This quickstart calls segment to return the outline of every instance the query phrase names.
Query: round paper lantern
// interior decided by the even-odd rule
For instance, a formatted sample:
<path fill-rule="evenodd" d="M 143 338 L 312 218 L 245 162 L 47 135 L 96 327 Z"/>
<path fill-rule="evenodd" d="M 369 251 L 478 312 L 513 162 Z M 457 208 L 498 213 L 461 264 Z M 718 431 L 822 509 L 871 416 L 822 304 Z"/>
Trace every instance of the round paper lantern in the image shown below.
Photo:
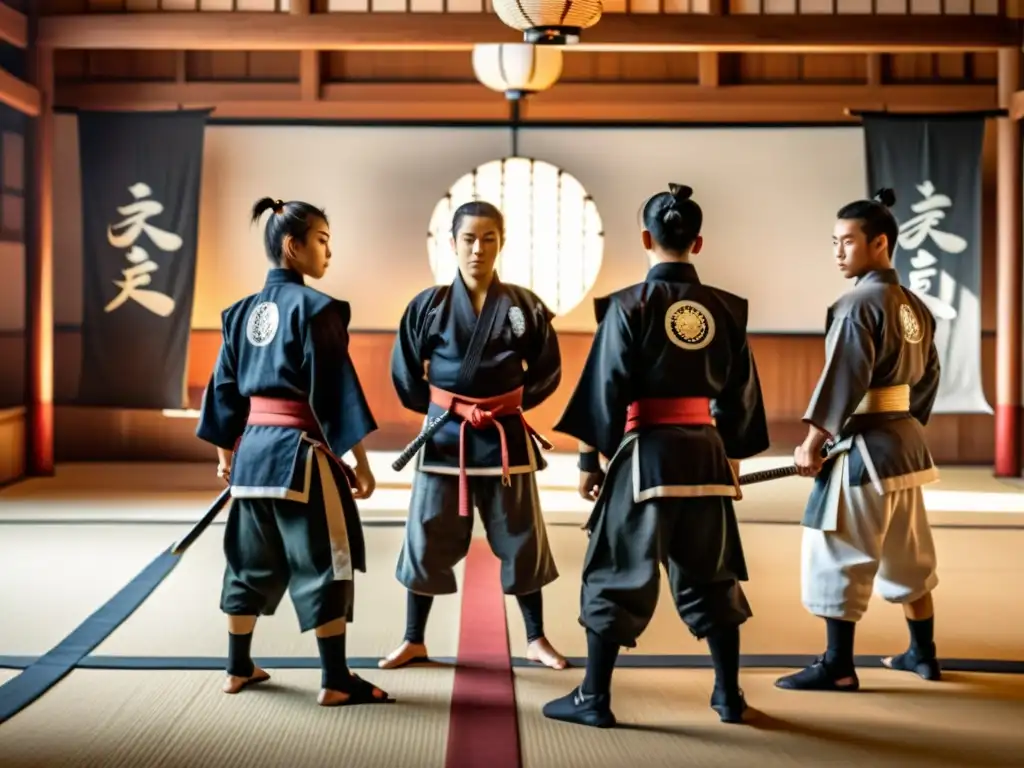
<path fill-rule="evenodd" d="M 478 45 L 474 47 L 472 61 L 475 74 L 478 80 L 489 89 L 504 93 L 508 99 L 513 100 L 546 90 L 556 83 L 562 73 L 562 51 L 556 47 L 539 46 L 524 44 L 494 44 Z"/>
<path fill-rule="evenodd" d="M 601 0 L 492 0 L 493 7 L 502 22 L 511 27 L 524 32 L 524 41 L 528 43 L 559 45 L 579 43 L 581 30 L 594 26 L 601 17 L 603 8 Z"/>
<path fill-rule="evenodd" d="M 574 176 L 548 163 L 523 157 L 509 157 L 485 163 L 460 178 L 436 205 L 430 220 L 427 246 L 430 266 L 437 284 L 451 284 L 458 270 L 457 258 L 451 247 L 451 227 L 454 211 L 464 203 L 476 200 L 491 202 L 502 210 L 505 217 L 506 240 L 496 266 L 502 281 L 527 287 L 537 294 L 555 314 L 564 315 L 579 305 L 593 287 L 602 263 L 604 239 L 602 221 L 594 201 Z"/>

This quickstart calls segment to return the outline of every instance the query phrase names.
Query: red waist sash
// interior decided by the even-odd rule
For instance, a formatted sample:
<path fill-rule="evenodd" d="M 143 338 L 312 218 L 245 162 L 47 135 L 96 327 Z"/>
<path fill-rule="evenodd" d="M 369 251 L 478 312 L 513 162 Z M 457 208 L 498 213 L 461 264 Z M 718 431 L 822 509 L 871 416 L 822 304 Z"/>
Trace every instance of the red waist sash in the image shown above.
<path fill-rule="evenodd" d="M 327 455 L 341 470 L 350 488 L 356 484 L 353 470 L 331 451 L 326 443 L 312 409 L 307 401 L 254 396 L 249 399 L 250 407 L 247 424 L 254 426 L 275 426 L 293 428 L 306 431 L 315 438 L 315 445 L 323 450 Z"/>
<path fill-rule="evenodd" d="M 626 433 L 641 427 L 664 426 L 715 425 L 712 415 L 710 399 L 703 397 L 680 397 L 678 398 L 644 398 L 630 404 L 627 411 Z"/>
<path fill-rule="evenodd" d="M 523 387 L 490 398 L 473 398 L 449 392 L 431 385 L 430 398 L 432 403 L 445 410 L 450 411 L 461 418 L 459 445 L 459 516 L 469 516 L 468 477 L 465 454 L 465 431 L 468 425 L 476 430 L 493 426 L 498 429 L 502 464 L 502 485 L 510 485 L 509 458 L 505 429 L 496 417 L 518 414 L 526 432 L 535 437 L 544 448 L 550 450 L 552 445 L 528 424 L 522 410 Z"/>

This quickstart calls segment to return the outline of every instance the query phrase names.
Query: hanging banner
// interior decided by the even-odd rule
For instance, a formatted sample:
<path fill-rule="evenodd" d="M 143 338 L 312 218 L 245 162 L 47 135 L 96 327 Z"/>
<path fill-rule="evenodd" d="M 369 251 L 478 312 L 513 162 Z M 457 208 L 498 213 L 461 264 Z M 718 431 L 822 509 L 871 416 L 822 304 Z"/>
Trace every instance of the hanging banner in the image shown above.
<path fill-rule="evenodd" d="M 934 413 L 993 413 L 982 389 L 981 360 L 981 314 L 980 301 L 981 261 L 982 147 L 986 118 L 976 115 L 922 116 L 864 115 L 869 194 L 884 186 L 894 189 L 897 200 L 893 210 L 901 229 L 893 262 L 903 285 L 921 297 L 937 320 L 936 341 L 942 372 Z"/>
<path fill-rule="evenodd" d="M 186 401 L 186 372 L 194 289 L 199 205 L 205 126 L 210 110 L 163 112 L 79 112 L 78 123 L 82 195 L 83 245 L 83 304 L 81 368 L 77 404 L 139 409 L 182 408 Z"/>

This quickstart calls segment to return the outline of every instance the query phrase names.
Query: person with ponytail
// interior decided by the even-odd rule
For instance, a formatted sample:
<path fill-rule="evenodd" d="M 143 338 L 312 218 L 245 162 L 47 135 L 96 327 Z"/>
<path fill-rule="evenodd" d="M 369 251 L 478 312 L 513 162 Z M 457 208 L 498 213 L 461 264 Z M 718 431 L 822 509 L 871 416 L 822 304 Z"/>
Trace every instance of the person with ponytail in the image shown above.
<path fill-rule="evenodd" d="M 767 420 L 754 357 L 747 341 L 747 300 L 701 282 L 691 259 L 701 252 L 703 214 L 688 186 L 669 184 L 669 190 L 651 196 L 642 207 L 640 240 L 653 265 L 643 281 L 594 302 L 598 327 L 580 379 L 556 429 L 579 440 L 580 495 L 595 503 L 587 527 L 591 537 L 583 566 L 580 621 L 586 631 L 588 650 L 586 674 L 580 687 L 542 708 L 548 718 L 597 727 L 612 727 L 616 721 L 610 706 L 611 679 L 620 647 L 633 648 L 651 620 L 658 600 L 661 567 L 666 568 L 676 611 L 694 637 L 707 641 L 715 669 L 715 686 L 709 703 L 724 723 L 742 722 L 747 706 L 739 685 L 740 627 L 752 614 L 741 585 L 748 575 L 732 500 L 739 500 L 738 463 L 769 448 Z"/>
<path fill-rule="evenodd" d="M 233 694 L 270 676 L 253 662 L 250 651 L 257 617 L 272 615 L 288 589 L 302 633 L 314 629 L 322 663 L 320 705 L 333 706 L 394 701 L 383 691 L 351 673 L 347 665 L 346 630 L 353 613 L 354 571 L 366 571 L 365 544 L 355 499 L 369 498 L 376 485 L 361 441 L 377 428 L 349 355 L 350 305 L 306 285 L 306 278 L 321 279 L 331 263 L 330 232 L 326 212 L 307 203 L 263 198 L 253 206 L 252 223 L 269 213 L 264 230 L 264 244 L 270 267 L 263 289 L 234 303 L 222 313 L 222 345 L 203 399 L 196 436 L 216 447 L 219 458 L 218 476 L 230 485 L 232 501 L 223 538 L 226 561 L 220 608 L 228 617 L 228 661 L 223 691 Z M 354 470 L 339 459 L 350 451 L 356 460 Z"/>
<path fill-rule="evenodd" d="M 892 189 L 880 189 L 874 199 L 852 202 L 839 210 L 833 233 L 833 250 L 838 270 L 856 285 L 828 309 L 826 327 L 826 361 L 803 420 L 809 426 L 805 441 L 794 452 L 799 474 L 816 479 L 803 516 L 802 600 L 806 609 L 826 622 L 827 652 L 804 670 L 778 679 L 776 686 L 789 690 L 854 691 L 860 687 L 854 664 L 854 631 L 875 590 L 886 601 L 903 605 L 911 637 L 908 651 L 882 660 L 887 668 L 913 672 L 930 681 L 941 677 L 934 640 L 932 591 L 937 587 L 936 554 L 921 487 L 939 478 L 923 430 L 930 417 L 939 386 L 940 370 L 935 339 L 935 320 L 920 297 L 903 286 L 892 264 L 900 229 L 890 209 L 896 202 Z M 828 460 L 821 456 L 828 445 Z"/>
<path fill-rule="evenodd" d="M 424 430 L 403 453 L 415 460 L 409 513 L 394 575 L 407 591 L 405 635 L 397 647 L 378 662 L 380 669 L 395 669 L 429 659 L 425 630 L 436 597 L 457 593 L 456 566 L 470 553 L 475 513 L 479 514 L 492 553 L 500 560 L 502 593 L 515 596 L 523 619 L 527 660 L 558 670 L 566 669 L 567 662 L 546 637 L 542 589 L 559 578 L 547 533 L 535 474 L 548 466 L 541 450 L 553 447 L 528 422 L 526 414 L 549 399 L 561 381 L 561 356 L 553 313 L 531 289 L 502 281 L 495 267 L 506 238 L 504 213 L 492 203 L 477 199 L 463 203 L 453 212 L 449 243 L 459 267 L 450 285 L 431 285 L 412 298 L 402 315 L 391 356 L 391 379 L 403 407 L 424 417 Z"/>

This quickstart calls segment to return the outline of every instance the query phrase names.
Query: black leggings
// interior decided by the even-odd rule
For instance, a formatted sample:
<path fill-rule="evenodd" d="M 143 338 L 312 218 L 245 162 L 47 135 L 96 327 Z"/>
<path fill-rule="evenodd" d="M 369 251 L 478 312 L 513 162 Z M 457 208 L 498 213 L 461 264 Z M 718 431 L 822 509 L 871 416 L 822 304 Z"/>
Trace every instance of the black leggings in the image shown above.
<path fill-rule="evenodd" d="M 410 643 L 423 644 L 427 620 L 434 600 L 433 596 L 419 594 L 409 591 L 407 595 L 407 626 L 404 640 Z M 523 616 L 528 643 L 544 637 L 542 592 L 538 590 L 529 594 L 516 596 Z"/>

